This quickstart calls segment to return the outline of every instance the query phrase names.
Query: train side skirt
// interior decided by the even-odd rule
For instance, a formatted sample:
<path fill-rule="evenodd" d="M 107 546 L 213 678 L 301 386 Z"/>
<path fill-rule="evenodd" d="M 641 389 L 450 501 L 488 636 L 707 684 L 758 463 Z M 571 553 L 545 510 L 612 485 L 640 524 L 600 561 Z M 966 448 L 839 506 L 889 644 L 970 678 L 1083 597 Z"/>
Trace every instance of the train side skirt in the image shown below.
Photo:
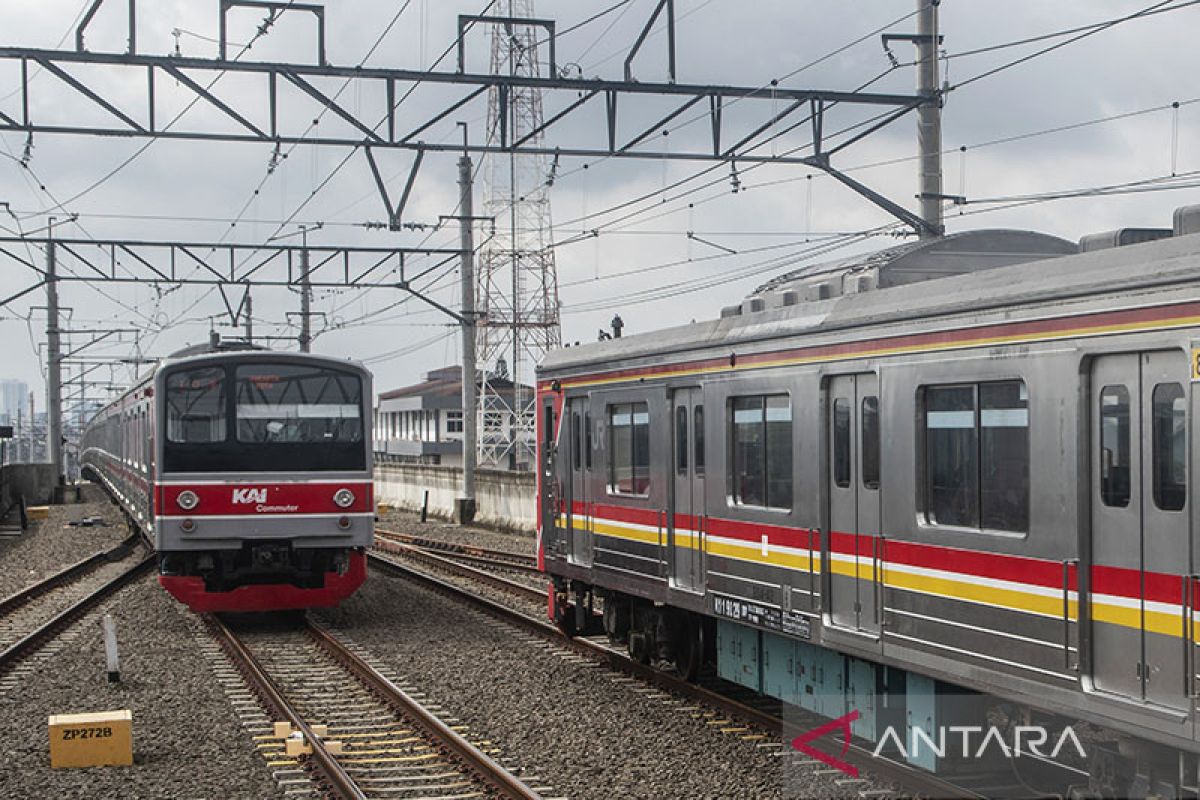
<path fill-rule="evenodd" d="M 314 607 L 334 607 L 357 590 L 366 579 L 366 554 L 361 551 L 352 551 L 350 555 L 349 566 L 344 574 L 329 572 L 325 574 L 325 586 L 319 589 L 304 589 L 286 584 L 267 584 L 242 586 L 226 592 L 208 592 L 201 576 L 159 576 L 159 582 L 170 594 L 196 613 L 221 612 L 247 612 L 293 610 Z"/>

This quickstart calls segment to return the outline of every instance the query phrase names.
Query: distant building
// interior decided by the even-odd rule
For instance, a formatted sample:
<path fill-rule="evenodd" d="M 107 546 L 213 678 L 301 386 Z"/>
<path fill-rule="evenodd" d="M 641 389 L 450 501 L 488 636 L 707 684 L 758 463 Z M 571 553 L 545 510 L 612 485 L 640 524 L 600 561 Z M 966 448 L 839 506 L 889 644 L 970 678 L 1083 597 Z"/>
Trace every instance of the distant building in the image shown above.
<path fill-rule="evenodd" d="M 28 385 L 22 381 L 14 379 L 0 379 L 0 421 L 4 424 L 15 424 L 18 417 L 18 409 L 22 417 L 27 417 L 29 409 L 28 403 L 29 391 Z"/>
<path fill-rule="evenodd" d="M 462 398 L 462 369 L 457 365 L 430 371 L 420 383 L 379 394 L 375 415 L 375 449 L 383 458 L 405 462 L 452 466 L 462 466 L 463 413 Z M 478 436 L 504 441 L 511 435 L 511 421 L 502 409 L 485 409 Z M 493 377 L 489 382 L 511 394 L 513 383 Z M 534 389 L 523 385 L 517 389 L 526 401 Z"/>

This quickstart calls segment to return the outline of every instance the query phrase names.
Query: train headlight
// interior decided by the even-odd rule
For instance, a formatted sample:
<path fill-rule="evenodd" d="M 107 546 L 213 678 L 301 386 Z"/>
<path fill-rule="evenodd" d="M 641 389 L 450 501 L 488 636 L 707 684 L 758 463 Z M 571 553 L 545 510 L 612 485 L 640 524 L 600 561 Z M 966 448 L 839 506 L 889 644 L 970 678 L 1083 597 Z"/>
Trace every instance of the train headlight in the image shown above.
<path fill-rule="evenodd" d="M 353 505 L 356 499 L 354 493 L 348 489 L 342 488 L 336 492 L 333 498 L 335 504 L 341 508 L 348 508 Z"/>
<path fill-rule="evenodd" d="M 185 490 L 177 496 L 176 501 L 179 506 L 187 512 L 193 509 L 199 504 L 199 498 L 195 493 L 189 490 Z"/>

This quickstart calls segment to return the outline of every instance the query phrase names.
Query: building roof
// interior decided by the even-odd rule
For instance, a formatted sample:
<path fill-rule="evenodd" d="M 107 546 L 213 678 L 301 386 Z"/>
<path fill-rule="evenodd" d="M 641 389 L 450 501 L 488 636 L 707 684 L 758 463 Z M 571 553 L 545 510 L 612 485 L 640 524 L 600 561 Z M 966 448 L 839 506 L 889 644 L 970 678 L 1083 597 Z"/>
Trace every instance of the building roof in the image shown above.
<path fill-rule="evenodd" d="M 379 394 L 379 400 L 387 400 L 408 397 L 460 397 L 462 392 L 462 369 L 460 365 L 453 365 L 433 370 L 427 373 L 423 382 L 395 389 Z M 513 384 L 510 380 L 493 377 L 488 382 L 493 387 L 500 390 L 511 389 Z M 532 392 L 533 388 L 522 384 L 522 389 Z"/>

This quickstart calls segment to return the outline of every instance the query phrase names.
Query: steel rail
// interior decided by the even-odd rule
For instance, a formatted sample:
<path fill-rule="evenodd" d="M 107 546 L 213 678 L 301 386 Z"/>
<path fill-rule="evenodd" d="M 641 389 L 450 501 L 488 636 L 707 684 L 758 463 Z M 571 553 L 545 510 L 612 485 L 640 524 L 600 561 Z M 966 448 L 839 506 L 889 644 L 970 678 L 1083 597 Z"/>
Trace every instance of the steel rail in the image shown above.
<path fill-rule="evenodd" d="M 311 762 L 326 784 L 343 800 L 366 800 L 367 795 L 360 789 L 352 777 L 330 752 L 308 724 L 284 696 L 278 686 L 263 668 L 256 658 L 220 618 L 212 614 L 205 614 L 205 620 L 223 649 L 260 699 L 275 718 L 283 717 L 297 730 L 301 732 L 312 751 Z"/>
<path fill-rule="evenodd" d="M 540 795 L 509 772 L 502 766 L 432 714 L 399 687 L 364 661 L 330 633 L 309 621 L 307 633 L 338 662 L 386 703 L 413 722 L 456 759 L 465 764 L 485 783 L 500 796 L 514 800 L 540 800 Z"/>
<path fill-rule="evenodd" d="M 6 615 L 36 597 L 59 585 L 66 583 L 91 571 L 102 563 L 110 563 L 123 555 L 122 551 L 127 551 L 135 545 L 140 537 L 135 533 L 108 550 L 97 552 L 38 582 L 22 589 L 0 600 L 0 616 Z"/>
<path fill-rule="evenodd" d="M 450 542 L 432 539 L 385 529 L 376 528 L 375 532 L 376 536 L 429 550 L 452 554 L 457 558 L 485 563 L 526 571 L 540 572 L 536 565 L 536 557 L 532 555 L 494 549 L 458 542 Z"/>
<path fill-rule="evenodd" d="M 503 590 L 512 592 L 532 600 L 539 601 L 545 600 L 547 596 L 545 588 L 535 588 L 454 560 L 446 556 L 430 552 L 419 547 L 401 543 L 376 540 L 375 549 L 398 555 L 410 556 L 418 560 L 458 572 L 471 578 Z"/>
<path fill-rule="evenodd" d="M 13 664 L 35 651 L 72 621 L 101 602 L 117 590 L 150 569 L 156 562 L 155 554 L 150 554 L 134 565 L 85 596 L 0 653 L 0 673 L 7 671 Z"/>
<path fill-rule="evenodd" d="M 781 737 L 785 734 L 784 721 L 779 717 L 678 677 L 642 664 L 607 646 L 584 638 L 568 638 L 550 622 L 534 618 L 447 581 L 375 554 L 369 554 L 378 567 L 477 606 L 502 619 L 539 634 L 582 655 L 598 660 L 610 667 L 669 691 L 686 696 Z M 882 779 L 896 782 L 920 796 L 946 798 L 981 798 L 979 794 L 938 777 L 884 757 L 876 757 L 870 749 L 851 742 L 844 757 L 845 761 Z M 446 559 L 441 559 L 447 568 L 472 577 L 479 571 Z"/>

